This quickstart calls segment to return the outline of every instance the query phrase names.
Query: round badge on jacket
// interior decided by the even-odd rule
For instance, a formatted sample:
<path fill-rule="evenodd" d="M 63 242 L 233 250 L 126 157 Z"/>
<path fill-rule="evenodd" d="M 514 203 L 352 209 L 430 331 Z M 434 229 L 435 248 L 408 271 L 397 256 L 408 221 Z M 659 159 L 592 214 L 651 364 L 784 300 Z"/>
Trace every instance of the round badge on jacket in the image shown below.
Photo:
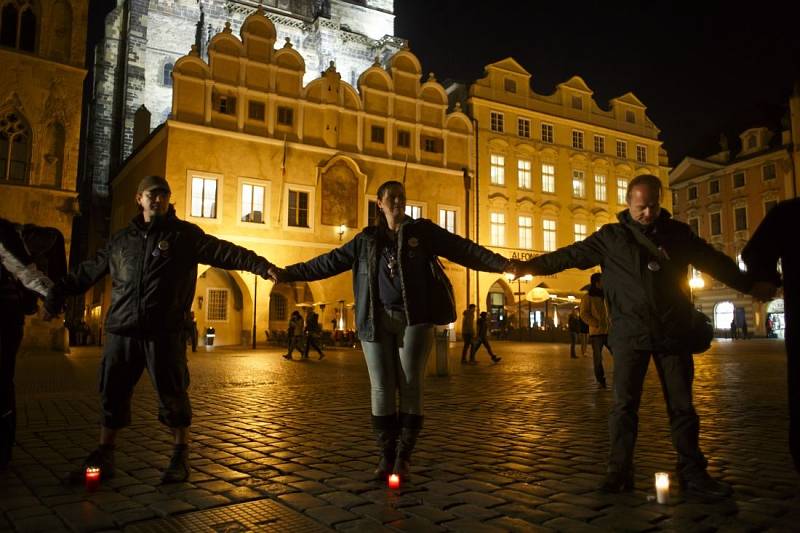
<path fill-rule="evenodd" d="M 410 247 L 417 247 L 419 244 L 419 240 L 415 237 L 410 237 L 407 242 Z"/>

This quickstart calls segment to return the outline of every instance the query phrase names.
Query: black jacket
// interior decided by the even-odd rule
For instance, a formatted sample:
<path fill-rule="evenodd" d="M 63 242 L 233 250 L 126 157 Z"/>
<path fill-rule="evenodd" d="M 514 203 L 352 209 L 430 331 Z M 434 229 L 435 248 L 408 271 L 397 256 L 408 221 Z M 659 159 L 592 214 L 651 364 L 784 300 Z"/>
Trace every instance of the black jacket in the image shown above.
<path fill-rule="evenodd" d="M 146 337 L 168 333 L 178 332 L 184 328 L 194 295 L 197 275 L 197 265 L 201 263 L 224 269 L 243 270 L 266 276 L 270 263 L 252 251 L 206 234 L 198 226 L 178 219 L 171 206 L 168 213 L 161 221 L 150 224 L 145 223 L 141 214 L 134 218 L 128 227 L 115 234 L 95 258 L 81 263 L 75 273 L 68 274 L 59 285 L 67 295 L 81 294 L 110 272 L 112 282 L 111 301 L 105 324 L 106 331 L 121 335 Z"/>
<path fill-rule="evenodd" d="M 430 261 L 433 256 L 441 256 L 472 269 L 494 272 L 502 272 L 508 262 L 504 257 L 446 230 L 426 219 L 408 219 L 400 226 L 397 238 L 400 275 L 407 323 L 411 325 L 431 322 L 430 308 L 427 289 L 432 280 Z M 355 299 L 356 322 L 359 338 L 366 341 L 375 341 L 375 311 L 380 302 L 377 289 L 378 279 L 378 227 L 366 227 L 347 244 L 304 263 L 297 263 L 286 268 L 287 281 L 304 280 L 308 281 L 326 278 L 351 269 L 353 274 L 353 287 Z"/>
<path fill-rule="evenodd" d="M 650 239 L 665 251 L 670 260 L 660 262 L 660 270 L 652 271 L 646 266 L 653 259 L 645 248 L 636 241 L 629 226 L 636 224 L 626 209 L 618 215 L 619 223 L 607 224 L 584 240 L 530 260 L 534 274 L 545 275 L 556 273 L 569 268 L 585 269 L 600 265 L 603 271 L 603 290 L 608 303 L 610 328 L 609 345 L 645 350 L 664 351 L 689 351 L 687 333 L 690 329 L 692 309 L 688 285 L 688 268 L 690 264 L 741 292 L 749 291 L 751 282 L 738 268 L 735 262 L 694 234 L 688 225 L 673 219 L 665 209 L 647 233 Z"/>

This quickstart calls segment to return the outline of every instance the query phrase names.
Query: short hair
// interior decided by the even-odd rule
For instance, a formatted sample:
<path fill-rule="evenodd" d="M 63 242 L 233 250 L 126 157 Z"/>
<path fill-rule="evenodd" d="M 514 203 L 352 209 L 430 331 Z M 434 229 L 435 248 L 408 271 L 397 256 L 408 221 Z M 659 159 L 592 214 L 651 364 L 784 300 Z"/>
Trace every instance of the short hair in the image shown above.
<path fill-rule="evenodd" d="M 657 192 L 660 200 L 662 193 L 662 182 L 657 176 L 649 174 L 642 174 L 635 177 L 628 183 L 626 195 L 626 201 L 629 202 L 631 197 L 633 188 L 641 185 L 645 186 L 656 192 Z"/>
<path fill-rule="evenodd" d="M 471 302 L 468 306 L 468 308 L 475 308 L 476 306 L 476 304 L 472 303 Z"/>

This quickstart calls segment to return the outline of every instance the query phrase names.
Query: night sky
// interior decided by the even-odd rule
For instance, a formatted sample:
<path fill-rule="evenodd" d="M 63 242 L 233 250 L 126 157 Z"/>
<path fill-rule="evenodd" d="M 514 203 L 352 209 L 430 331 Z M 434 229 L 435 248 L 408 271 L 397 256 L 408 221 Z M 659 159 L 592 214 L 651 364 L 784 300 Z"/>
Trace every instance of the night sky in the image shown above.
<path fill-rule="evenodd" d="M 800 80 L 800 2 L 694 2 L 690 13 L 672 9 L 673 2 L 631 2 L 627 9 L 622 2 L 594 2 L 585 6 L 580 2 L 491 2 L 395 0 L 396 35 L 410 40 L 411 49 L 420 59 L 425 72 L 435 71 L 438 80 L 471 81 L 483 76 L 483 66 L 512 55 L 532 76 L 532 87 L 538 94 L 551 94 L 558 84 L 577 74 L 585 80 L 601 108 L 608 109 L 608 100 L 631 90 L 647 107 L 647 114 L 659 128 L 673 167 L 686 155 L 703 157 L 717 151 L 720 133 L 727 132 L 733 150 L 738 149 L 738 133 L 750 127 L 765 125 L 776 131 L 786 111 L 794 80 Z M 772 11 L 754 14 L 753 9 L 762 6 Z"/>
<path fill-rule="evenodd" d="M 601 108 L 608 108 L 608 100 L 631 90 L 647 107 L 648 116 L 659 127 L 673 167 L 686 155 L 703 157 L 717 151 L 720 133 L 727 133 L 733 151 L 738 149 L 738 133 L 750 127 L 765 125 L 777 132 L 795 80 L 800 81 L 800 1 L 740 3 L 696 0 L 690 12 L 672 8 L 677 2 L 545 2 L 528 0 L 481 2 L 462 0 L 395 0 L 396 35 L 410 40 L 412 51 L 420 58 L 425 73 L 433 71 L 441 82 L 448 79 L 471 82 L 483 76 L 483 66 L 512 55 L 532 76 L 532 87 L 539 94 L 551 94 L 559 83 L 577 74 L 587 82 Z M 102 19 L 112 6 L 107 0 L 91 0 L 89 44 L 102 34 Z M 764 7 L 764 13 L 754 13 L 754 7 Z"/>

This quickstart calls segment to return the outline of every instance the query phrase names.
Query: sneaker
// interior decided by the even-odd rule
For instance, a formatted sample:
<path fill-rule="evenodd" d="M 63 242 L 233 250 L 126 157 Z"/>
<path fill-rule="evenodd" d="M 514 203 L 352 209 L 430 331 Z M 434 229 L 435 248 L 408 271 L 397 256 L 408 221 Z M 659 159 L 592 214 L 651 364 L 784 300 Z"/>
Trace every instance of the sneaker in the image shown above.
<path fill-rule="evenodd" d="M 183 445 L 175 447 L 169 464 L 163 473 L 161 480 L 162 484 L 178 483 L 187 481 L 189 477 L 190 471 L 188 456 L 188 446 Z"/>
<path fill-rule="evenodd" d="M 634 488 L 634 477 L 632 473 L 625 471 L 612 471 L 607 473 L 607 475 L 598 489 L 600 492 L 611 493 L 622 493 L 633 492 Z"/>
<path fill-rule="evenodd" d="M 70 484 L 77 485 L 85 483 L 86 468 L 91 467 L 100 468 L 100 479 L 103 481 L 113 478 L 115 473 L 114 460 L 114 447 L 101 445 L 94 449 L 84 461 L 80 468 L 69 473 L 66 480 Z"/>
<path fill-rule="evenodd" d="M 606 389 L 607 388 L 607 384 L 605 379 L 601 379 L 603 380 L 598 381 L 598 387 L 602 389 Z"/>
<path fill-rule="evenodd" d="M 727 497 L 732 494 L 732 488 L 727 484 L 713 479 L 705 470 L 685 478 L 679 475 L 680 487 L 686 496 L 704 499 L 718 499 Z"/>
<path fill-rule="evenodd" d="M 496 356 L 497 357 L 492 357 L 492 361 L 493 363 L 497 363 L 501 361 L 502 357 Z"/>

